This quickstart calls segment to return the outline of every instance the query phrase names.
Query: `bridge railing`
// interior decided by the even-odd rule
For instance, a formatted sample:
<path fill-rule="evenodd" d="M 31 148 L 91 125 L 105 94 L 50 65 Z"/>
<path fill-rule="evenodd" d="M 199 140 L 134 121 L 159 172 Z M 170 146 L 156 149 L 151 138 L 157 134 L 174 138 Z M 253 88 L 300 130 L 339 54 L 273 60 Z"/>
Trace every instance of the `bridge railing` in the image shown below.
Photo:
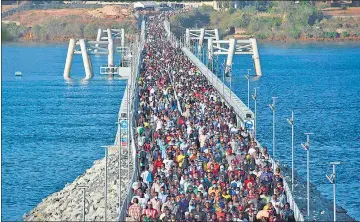
<path fill-rule="evenodd" d="M 286 195 L 287 201 L 290 205 L 290 209 L 292 209 L 294 213 L 294 217 L 296 221 L 304 221 L 304 217 L 297 205 L 291 191 L 290 187 L 286 181 L 284 177 L 283 180 L 283 185 Z M 275 161 L 270 157 L 271 162 L 274 167 L 274 169 L 279 168 L 281 169 L 281 166 Z M 256 140 L 256 141 L 262 151 L 263 148 L 260 143 Z"/>
<path fill-rule="evenodd" d="M 223 95 L 222 90 L 217 87 L 214 86 L 214 81 L 210 81 L 208 76 L 206 75 L 213 75 L 212 78 L 215 78 L 217 82 L 220 81 L 217 76 L 216 76 L 202 63 L 200 64 L 195 64 L 199 69 L 203 75 L 207 77 L 209 81 L 214 87 L 222 97 L 228 105 L 232 106 L 237 114 L 237 115 L 244 116 L 245 114 L 243 111 L 238 109 L 232 105 L 230 101 L 227 100 L 228 96 L 227 95 Z M 301 212 L 297 205 L 293 196 L 292 195 L 290 187 L 284 177 L 283 184 L 286 195 L 287 201 L 290 205 L 290 207 L 294 212 L 294 216 L 296 221 L 304 221 L 304 216 Z M 180 46 L 178 47 L 185 47 L 185 43 L 184 45 L 180 39 L 180 41 L 176 38 L 174 34 L 170 32 L 169 37 L 170 38 L 172 42 L 174 42 Z M 270 160 L 274 169 L 278 168 L 282 167 L 277 163 L 270 157 Z M 224 92 L 228 93 L 230 90 L 226 85 L 225 88 Z M 164 23 L 165 28 L 167 31 L 169 24 L 165 22 Z M 256 141 L 262 151 L 263 148 L 260 143 L 256 140 Z M 245 119 L 241 117 L 242 121 Z M 189 52 L 191 52 L 190 49 Z"/>
<path fill-rule="evenodd" d="M 130 205 L 133 196 L 133 192 L 131 184 L 137 181 L 138 175 L 138 160 L 137 155 L 135 131 L 134 131 L 136 124 L 136 120 L 135 116 L 137 112 L 138 102 L 139 104 L 138 89 L 138 83 L 137 79 L 139 78 L 140 71 L 141 69 L 142 53 L 144 45 L 145 35 L 145 24 L 143 21 L 141 27 L 140 41 L 137 41 L 133 48 L 135 48 L 134 68 L 131 73 L 133 80 L 128 82 L 132 85 L 129 85 L 131 93 L 130 94 L 130 101 L 132 101 L 130 110 L 131 110 L 129 119 L 131 120 L 130 129 L 130 133 L 131 151 L 132 155 L 131 157 L 133 161 L 133 172 L 131 177 L 128 182 L 128 189 L 125 200 L 122 201 L 122 204 L 120 204 L 120 209 L 118 221 L 125 221 L 126 219 L 128 206 Z"/>

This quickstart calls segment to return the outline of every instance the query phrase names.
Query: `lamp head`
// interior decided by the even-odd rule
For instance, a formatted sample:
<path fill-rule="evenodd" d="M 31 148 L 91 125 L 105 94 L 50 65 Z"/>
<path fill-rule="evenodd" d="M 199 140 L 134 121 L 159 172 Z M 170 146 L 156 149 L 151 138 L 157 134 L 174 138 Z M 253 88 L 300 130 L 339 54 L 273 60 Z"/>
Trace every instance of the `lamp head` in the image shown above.
<path fill-rule="evenodd" d="M 336 162 L 330 162 L 330 164 L 334 165 L 338 165 L 343 163 L 338 161 Z"/>
<path fill-rule="evenodd" d="M 293 119 L 291 118 L 286 120 L 288 121 L 287 122 L 291 125 L 293 125 Z"/>
<path fill-rule="evenodd" d="M 307 151 L 309 150 L 309 144 L 307 141 L 305 144 L 301 143 L 301 145 L 303 148 L 304 149 Z"/>
<path fill-rule="evenodd" d="M 270 107 L 273 112 L 275 108 L 274 105 L 275 104 L 269 104 L 269 108 Z"/>
<path fill-rule="evenodd" d="M 333 184 L 334 182 L 334 176 L 332 173 L 330 176 L 326 175 L 326 177 L 329 181 L 329 182 Z"/>

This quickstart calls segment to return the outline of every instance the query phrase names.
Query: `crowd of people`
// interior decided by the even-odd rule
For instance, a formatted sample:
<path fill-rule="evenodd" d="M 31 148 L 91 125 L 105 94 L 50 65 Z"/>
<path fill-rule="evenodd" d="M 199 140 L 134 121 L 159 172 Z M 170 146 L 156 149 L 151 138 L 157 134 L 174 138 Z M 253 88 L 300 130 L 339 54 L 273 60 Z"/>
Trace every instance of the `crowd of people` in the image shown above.
<path fill-rule="evenodd" d="M 185 55 L 168 40 L 163 26 L 164 14 L 147 19 L 146 26 L 147 41 L 144 47 L 142 67 L 138 81 L 139 89 L 139 105 L 136 117 L 137 128 L 136 139 L 137 154 L 139 162 L 139 179 L 132 184 L 134 196 L 128 209 L 128 221 L 135 221 L 287 221 L 294 221 L 294 215 L 286 200 L 286 196 L 283 186 L 283 179 L 279 168 L 273 169 L 269 160 L 269 154 L 266 147 L 260 149 L 250 133 L 238 126 L 236 113 L 222 100 L 220 95 Z"/>

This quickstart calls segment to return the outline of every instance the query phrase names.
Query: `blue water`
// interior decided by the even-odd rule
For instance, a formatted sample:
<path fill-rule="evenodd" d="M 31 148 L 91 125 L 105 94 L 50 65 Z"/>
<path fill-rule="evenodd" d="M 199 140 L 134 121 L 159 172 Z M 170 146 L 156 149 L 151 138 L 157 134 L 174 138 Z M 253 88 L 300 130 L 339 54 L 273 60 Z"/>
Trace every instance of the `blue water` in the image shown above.
<path fill-rule="evenodd" d="M 305 131 L 315 133 L 309 137 L 311 142 L 310 161 L 310 179 L 329 200 L 333 198 L 332 187 L 324 175 L 332 173 L 332 166 L 328 162 L 335 161 L 343 161 L 344 163 L 336 168 L 337 178 L 337 203 L 349 211 L 350 215 L 360 221 L 360 173 L 360 126 L 360 43 L 325 43 L 323 44 L 296 44 L 274 45 L 268 44 L 259 46 L 259 50 L 263 76 L 259 78 L 252 78 L 250 82 L 250 96 L 254 92 L 253 88 L 257 86 L 258 101 L 257 105 L 258 117 L 258 138 L 262 145 L 268 146 L 272 155 L 272 112 L 268 105 L 272 103 L 272 96 L 278 97 L 276 104 L 276 156 L 281 162 L 291 166 L 291 128 L 285 119 L 291 117 L 291 110 L 294 109 L 295 123 L 295 170 L 306 179 L 306 153 L 299 144 L 306 141 Z M 247 105 L 247 81 L 244 77 L 248 68 L 252 69 L 251 74 L 255 75 L 251 56 L 239 56 L 235 57 L 233 69 L 232 87 L 241 100 Z M 254 102 L 250 97 L 250 106 L 253 111 Z M 225 80 L 229 85 L 229 77 Z M 222 57 L 220 63 L 226 58 Z"/>
<path fill-rule="evenodd" d="M 50 194 L 63 188 L 66 183 L 71 182 L 93 164 L 94 160 L 101 158 L 104 154 L 100 146 L 112 143 L 116 132 L 115 123 L 125 84 L 118 80 L 108 80 L 97 76 L 87 84 L 82 84 L 80 80 L 84 74 L 81 57 L 75 56 L 71 75 L 76 79 L 73 84 L 66 84 L 62 78 L 63 69 L 67 50 L 65 45 L 52 45 L 50 46 L 3 46 L 2 63 L 2 220 L 20 220 L 23 214 L 29 211 Z M 258 140 L 271 149 L 272 139 L 272 112 L 268 106 L 272 101 L 270 96 L 278 96 L 276 107 L 277 158 L 290 165 L 291 157 L 291 129 L 286 120 L 291 114 L 291 109 L 295 110 L 295 121 L 296 169 L 303 177 L 306 173 L 306 154 L 299 144 L 306 141 L 305 131 L 310 131 L 314 133 L 311 137 L 311 180 L 327 198 L 332 199 L 332 187 L 324 176 L 331 173 L 330 161 L 344 161 L 343 165 L 337 167 L 338 184 L 337 191 L 337 203 L 346 208 L 351 216 L 360 219 L 358 207 L 360 203 L 359 175 L 360 137 L 360 44 L 342 43 L 327 44 L 259 45 L 263 77 L 251 80 L 251 93 L 254 87 L 258 87 Z M 233 72 L 233 90 L 247 104 L 247 82 L 243 76 L 248 68 L 253 69 L 250 56 L 235 56 Z M 99 64 L 106 63 L 106 57 L 92 58 L 94 70 L 98 72 Z M 14 78 L 15 71 L 22 71 L 23 78 Z M 253 100 L 249 106 L 253 109 Z"/>
<path fill-rule="evenodd" d="M 70 183 L 87 169 L 91 167 L 94 161 L 104 156 L 104 150 L 100 146 L 113 143 L 117 128 L 116 123 L 118 111 L 126 82 L 117 80 L 110 80 L 97 76 L 87 84 L 80 81 L 84 76 L 84 70 L 81 56 L 75 56 L 72 68 L 73 83 L 69 84 L 64 82 L 62 75 L 67 51 L 67 45 L 30 46 L 6 45 L 2 47 L 2 168 L 2 221 L 8 221 L 21 220 L 24 213 L 28 212 L 38 204 L 45 197 L 63 188 L 66 183 Z M 92 57 L 95 74 L 99 72 L 99 65 L 106 63 L 108 57 Z M 19 78 L 14 76 L 15 71 L 21 71 L 24 76 Z"/>

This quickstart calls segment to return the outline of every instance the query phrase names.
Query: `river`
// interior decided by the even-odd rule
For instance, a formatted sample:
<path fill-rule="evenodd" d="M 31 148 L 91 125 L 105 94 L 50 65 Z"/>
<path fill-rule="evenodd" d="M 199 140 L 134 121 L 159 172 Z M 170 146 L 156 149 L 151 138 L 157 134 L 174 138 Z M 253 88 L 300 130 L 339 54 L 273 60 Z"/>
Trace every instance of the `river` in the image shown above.
<path fill-rule="evenodd" d="M 98 75 L 98 66 L 107 62 L 105 57 L 92 57 L 94 70 L 97 75 L 87 84 L 80 81 L 84 74 L 81 56 L 75 56 L 72 69 L 73 83 L 65 83 L 62 76 L 67 50 L 67 45 L 4 45 L 3 49 L 2 66 L 2 220 L 21 220 L 22 215 L 36 206 L 43 198 L 61 189 L 80 175 L 105 153 L 101 146 L 113 143 L 117 128 L 115 124 L 125 85 L 125 81 L 104 79 Z M 345 163 L 337 167 L 337 203 L 347 209 L 352 217 L 360 219 L 358 208 L 360 201 L 359 187 L 360 177 L 357 173 L 360 169 L 359 159 L 360 153 L 360 44 L 346 43 L 298 44 L 260 44 L 259 48 L 263 77 L 250 79 L 251 93 L 254 87 L 258 87 L 258 140 L 272 149 L 272 113 L 268 106 L 271 102 L 271 96 L 277 96 L 276 109 L 277 158 L 290 165 L 291 157 L 291 129 L 286 120 L 291 114 L 291 108 L 295 113 L 295 167 L 302 177 L 306 175 L 306 153 L 299 145 L 307 139 L 303 132 L 309 131 L 315 133 L 311 137 L 311 180 L 326 197 L 332 199 L 332 187 L 324 176 L 331 173 L 330 161 L 341 161 Z M 253 70 L 251 58 L 247 56 L 236 56 L 234 62 L 232 84 L 234 91 L 247 104 L 247 82 L 243 76 L 249 67 Z M 23 77 L 14 76 L 15 71 L 22 71 Z M 254 108 L 252 99 L 249 107 Z"/>

